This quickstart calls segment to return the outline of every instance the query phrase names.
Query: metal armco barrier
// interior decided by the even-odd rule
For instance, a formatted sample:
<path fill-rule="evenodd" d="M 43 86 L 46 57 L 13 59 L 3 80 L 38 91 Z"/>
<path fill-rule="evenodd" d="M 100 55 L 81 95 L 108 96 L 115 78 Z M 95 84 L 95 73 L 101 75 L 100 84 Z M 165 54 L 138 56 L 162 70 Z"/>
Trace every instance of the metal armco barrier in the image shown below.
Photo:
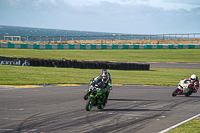
<path fill-rule="evenodd" d="M 18 44 L 3 42 L 5 43 L 0 43 L 0 48 L 11 48 L 28 49 L 80 49 L 91 50 L 108 49 L 198 49 L 200 48 L 200 44 Z"/>
<path fill-rule="evenodd" d="M 150 64 L 144 64 L 146 63 L 139 64 L 141 63 L 122 62 L 118 62 L 100 61 L 83 61 L 71 60 L 67 60 L 64 58 L 60 60 L 43 59 L 29 58 L 22 58 L 8 57 L 4 57 L 0 56 L 0 65 L 11 65 L 30 66 L 38 66 L 51 67 L 55 67 L 72 68 L 91 69 L 104 69 L 123 70 L 149 70 L 150 68 Z"/>

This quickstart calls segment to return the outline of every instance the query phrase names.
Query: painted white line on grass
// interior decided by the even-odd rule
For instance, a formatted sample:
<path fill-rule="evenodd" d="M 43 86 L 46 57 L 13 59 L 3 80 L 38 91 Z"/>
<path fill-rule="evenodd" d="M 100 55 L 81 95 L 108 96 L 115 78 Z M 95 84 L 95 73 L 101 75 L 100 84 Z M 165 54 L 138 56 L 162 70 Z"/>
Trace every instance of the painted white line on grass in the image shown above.
<path fill-rule="evenodd" d="M 199 113 L 198 115 L 196 115 L 186 120 L 179 123 L 164 130 L 157 133 L 164 133 L 169 131 L 187 122 L 199 117 L 200 115 Z"/>

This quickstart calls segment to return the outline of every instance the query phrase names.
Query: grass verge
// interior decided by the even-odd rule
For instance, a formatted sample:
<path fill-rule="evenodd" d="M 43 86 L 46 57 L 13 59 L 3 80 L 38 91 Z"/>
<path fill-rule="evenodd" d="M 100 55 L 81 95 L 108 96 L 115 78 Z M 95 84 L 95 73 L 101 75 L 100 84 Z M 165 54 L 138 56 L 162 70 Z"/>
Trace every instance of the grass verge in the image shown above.
<path fill-rule="evenodd" d="M 22 85 L 29 84 L 27 85 L 50 84 L 88 84 L 91 79 L 94 78 L 100 74 L 101 70 L 102 69 L 88 69 L 68 68 L 64 68 L 42 67 L 36 67 L 16 66 L 0 65 L 0 84 L 3 85 Z M 142 85 L 146 85 L 167 86 L 177 86 L 177 83 L 178 85 L 180 79 L 187 78 L 193 73 L 200 75 L 200 70 L 198 69 L 174 69 L 154 68 L 150 68 L 150 70 L 148 71 L 135 71 L 137 70 L 132 71 L 112 70 L 107 70 L 111 73 L 112 79 L 113 84 L 123 84 Z"/>
<path fill-rule="evenodd" d="M 200 133 L 200 128 L 199 124 L 200 122 L 200 118 L 196 119 L 195 119 L 182 125 L 178 127 L 173 130 L 172 130 L 167 133 Z"/>
<path fill-rule="evenodd" d="M 200 63 L 200 49 L 142 49 L 134 50 L 136 49 L 112 50 L 61 50 L 47 50 L 27 49 L 12 49 L 0 48 L 0 56 L 21 57 L 39 58 L 50 59 L 60 59 L 64 58 L 69 60 L 71 59 L 75 59 L 79 61 L 85 60 L 100 61 L 115 61 L 134 62 L 181 62 L 196 63 Z"/>

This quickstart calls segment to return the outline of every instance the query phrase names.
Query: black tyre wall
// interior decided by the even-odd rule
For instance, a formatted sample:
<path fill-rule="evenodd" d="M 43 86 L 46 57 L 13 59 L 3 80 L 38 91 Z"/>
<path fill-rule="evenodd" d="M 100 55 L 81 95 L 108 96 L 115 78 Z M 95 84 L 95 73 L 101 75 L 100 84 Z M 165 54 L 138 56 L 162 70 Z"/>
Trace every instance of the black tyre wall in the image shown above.
<path fill-rule="evenodd" d="M 45 59 L 29 58 L 24 58 L 8 57 L 4 57 L 0 56 L 0 60 L 1 66 L 6 61 L 20 60 L 21 62 L 28 61 L 30 62 L 30 66 L 38 66 L 51 67 L 55 67 L 72 68 L 90 69 L 105 69 L 122 70 L 149 70 L 150 68 L 150 64 L 148 64 L 142 63 L 144 64 L 139 63 L 123 62 L 117 62 L 99 61 L 83 61 L 71 60 L 67 60 L 63 58 L 62 60 L 58 60 L 52 59 L 54 60 L 49 59 Z M 1 63 L 2 61 L 3 63 Z"/>

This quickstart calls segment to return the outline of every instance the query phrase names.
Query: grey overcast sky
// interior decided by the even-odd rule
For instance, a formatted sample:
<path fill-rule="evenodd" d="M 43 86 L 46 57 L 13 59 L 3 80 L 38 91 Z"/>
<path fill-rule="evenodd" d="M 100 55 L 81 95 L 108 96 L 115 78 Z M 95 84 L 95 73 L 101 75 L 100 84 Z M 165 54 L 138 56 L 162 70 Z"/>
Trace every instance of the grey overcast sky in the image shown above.
<path fill-rule="evenodd" d="M 183 33 L 200 33 L 200 0 L 0 0 L 0 25 L 19 26 L 27 27 L 48 28 L 55 29 L 72 30 L 85 31 L 106 32 L 119 33 L 142 34 Z"/>

